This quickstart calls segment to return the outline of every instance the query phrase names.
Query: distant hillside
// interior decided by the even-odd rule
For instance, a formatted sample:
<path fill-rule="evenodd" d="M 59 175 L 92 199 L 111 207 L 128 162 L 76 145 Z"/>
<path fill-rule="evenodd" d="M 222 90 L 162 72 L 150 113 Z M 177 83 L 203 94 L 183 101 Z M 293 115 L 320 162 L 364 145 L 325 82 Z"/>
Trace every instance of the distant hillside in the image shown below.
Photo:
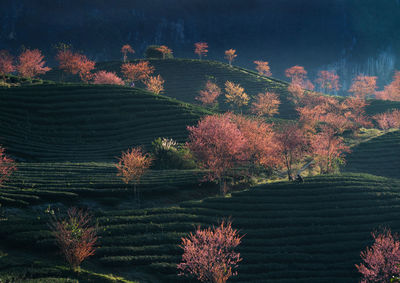
<path fill-rule="evenodd" d="M 198 104 L 195 98 L 209 79 L 216 82 L 223 91 L 224 83 L 228 80 L 240 84 L 245 90 L 248 95 L 253 98 L 259 93 L 267 91 L 274 92 L 278 94 L 281 101 L 278 118 L 287 119 L 294 119 L 298 116 L 293 104 L 288 98 L 290 94 L 287 90 L 288 83 L 270 77 L 260 76 L 257 72 L 215 61 L 190 59 L 150 59 L 150 64 L 155 67 L 155 74 L 159 74 L 165 79 L 165 91 L 164 95 L 172 97 L 189 103 Z M 371 99 L 367 108 L 367 114 L 372 115 L 383 112 L 393 108 L 400 108 L 400 102 L 385 101 Z M 75 76 L 63 74 L 59 70 L 55 69 L 45 75 L 44 78 L 49 80 L 58 81 L 62 78 L 67 81 L 79 82 L 79 78 Z M 96 65 L 97 70 L 103 70 L 113 71 L 122 76 L 120 72 L 120 67 L 122 63 L 119 61 L 103 62 Z M 219 98 L 220 110 L 228 110 L 232 108 L 225 103 L 225 98 L 223 94 Z M 245 113 L 249 111 L 249 106 L 243 108 Z M 144 87 L 142 83 L 137 83 L 137 87 Z M 136 62 L 139 60 L 135 60 L 131 62 Z"/>
<path fill-rule="evenodd" d="M 352 149 L 352 153 L 347 156 L 347 164 L 344 171 L 353 172 L 362 172 L 382 176 L 400 178 L 400 131 L 390 132 L 362 143 Z"/>
<path fill-rule="evenodd" d="M 239 248 L 243 260 L 239 266 L 239 275 L 229 280 L 233 282 L 306 283 L 337 282 L 357 282 L 360 277 L 353 264 L 360 263 L 360 250 L 371 243 L 371 231 L 383 225 L 389 225 L 396 232 L 400 227 L 398 217 L 400 210 L 400 183 L 392 179 L 362 174 L 346 174 L 306 178 L 304 185 L 285 182 L 260 186 L 243 192 L 234 193 L 228 198 L 219 197 L 185 203 L 174 207 L 137 210 L 131 209 L 126 210 L 100 211 L 96 215 L 100 230 L 100 247 L 95 256 L 103 268 L 119 271 L 127 269 L 131 272 L 143 270 L 155 277 L 152 282 L 188 282 L 183 278 L 177 276 L 176 264 L 180 261 L 182 251 L 180 247 L 181 237 L 194 230 L 197 225 L 205 226 L 214 224 L 224 217 L 232 217 L 234 227 L 239 229 L 244 238 Z M 0 236 L 8 245 L 29 247 L 33 251 L 53 251 L 54 243 L 45 218 L 36 219 L 36 215 L 17 216 L 0 226 Z M 39 269 L 41 276 L 49 273 L 49 269 Z M 10 266 L 3 268 L 3 272 L 9 272 Z"/>
<path fill-rule="evenodd" d="M 158 96 L 139 89 L 122 87 L 73 84 L 71 85 L 55 84 L 50 85 L 26 86 L 0 89 L 0 143 L 6 147 L 9 153 L 23 160 L 32 161 L 105 161 L 112 160 L 124 150 L 131 146 L 141 145 L 148 146 L 156 137 L 170 137 L 182 142 L 187 138 L 186 126 L 196 123 L 201 116 L 211 112 L 195 106 L 162 96 Z"/>

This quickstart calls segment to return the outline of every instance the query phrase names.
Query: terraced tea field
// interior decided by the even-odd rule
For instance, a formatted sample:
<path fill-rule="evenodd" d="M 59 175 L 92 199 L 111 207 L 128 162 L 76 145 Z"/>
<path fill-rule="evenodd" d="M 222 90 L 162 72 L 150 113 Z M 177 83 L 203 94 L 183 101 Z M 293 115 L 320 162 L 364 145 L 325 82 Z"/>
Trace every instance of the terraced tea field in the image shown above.
<path fill-rule="evenodd" d="M 362 143 L 352 149 L 352 153 L 348 156 L 345 170 L 349 172 L 363 172 L 381 176 L 396 178 L 400 178 L 400 131 L 396 130 L 385 134 Z"/>
<path fill-rule="evenodd" d="M 100 248 L 97 253 L 96 258 L 88 261 L 109 268 L 127 269 L 139 271 L 147 270 L 162 282 L 186 282 L 183 278 L 177 277 L 176 266 L 180 259 L 181 251 L 179 247 L 180 238 L 199 225 L 210 225 L 225 217 L 231 217 L 233 223 L 245 236 L 239 250 L 243 258 L 239 271 L 239 276 L 232 278 L 231 282 L 355 282 L 359 279 L 354 264 L 360 262 L 359 251 L 371 241 L 370 232 L 386 224 L 395 230 L 400 228 L 398 217 L 400 210 L 400 182 L 396 180 L 360 174 L 345 174 L 328 176 L 307 178 L 305 184 L 296 184 L 284 182 L 260 186 L 243 192 L 233 193 L 230 198 L 209 198 L 202 201 L 187 202 L 174 207 L 137 210 L 98 211 L 96 215 L 100 226 L 101 233 Z M 46 224 L 46 215 L 39 219 L 35 216 L 13 217 L 0 228 L 0 236 L 14 246 L 23 246 L 41 250 L 52 250 L 53 240 Z"/>
<path fill-rule="evenodd" d="M 0 144 L 7 148 L 9 153 L 21 160 L 32 161 L 72 161 L 76 162 L 105 161 L 111 161 L 123 151 L 130 147 L 139 145 L 148 146 L 156 137 L 167 137 L 182 141 L 186 139 L 187 134 L 186 129 L 187 125 L 195 124 L 200 117 L 211 112 L 202 108 L 177 101 L 166 97 L 154 95 L 145 91 L 124 87 L 85 85 L 42 85 L 6 89 L 0 89 Z"/>

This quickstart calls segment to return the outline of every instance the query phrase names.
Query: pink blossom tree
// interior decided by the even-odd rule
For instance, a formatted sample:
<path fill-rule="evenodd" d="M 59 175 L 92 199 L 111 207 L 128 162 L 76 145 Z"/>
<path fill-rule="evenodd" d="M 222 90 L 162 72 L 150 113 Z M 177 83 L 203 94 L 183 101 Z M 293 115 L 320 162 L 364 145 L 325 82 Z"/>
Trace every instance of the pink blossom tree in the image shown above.
<path fill-rule="evenodd" d="M 0 185 L 10 177 L 13 172 L 17 170 L 16 164 L 14 160 L 6 155 L 5 153 L 5 149 L 0 145 Z"/>
<path fill-rule="evenodd" d="M 361 252 L 361 257 L 364 262 L 357 265 L 355 265 L 357 269 L 362 275 L 361 283 L 380 282 L 385 283 L 390 281 L 393 276 L 400 276 L 400 271 L 399 267 L 400 263 L 400 244 L 398 235 L 391 233 L 390 229 L 386 229 L 381 233 L 373 232 L 372 235 L 374 242 L 372 246 L 367 248 Z"/>
<path fill-rule="evenodd" d="M 218 180 L 222 194 L 227 193 L 226 181 L 226 177 L 230 169 L 234 168 L 238 163 L 246 159 L 245 153 L 246 151 L 246 140 L 236 124 L 232 120 L 228 113 L 223 115 L 213 115 L 207 116 L 201 119 L 196 126 L 188 126 L 189 136 L 189 142 L 186 144 L 202 167 L 209 170 L 205 179 L 211 181 Z"/>
<path fill-rule="evenodd" d="M 234 270 L 238 265 L 241 260 L 240 254 L 233 250 L 241 243 L 242 238 L 237 230 L 233 229 L 231 221 L 223 222 L 217 227 L 208 228 L 203 230 L 198 227 L 194 234 L 190 233 L 188 237 L 182 239 L 182 247 L 184 251 L 182 258 L 182 263 L 178 264 L 178 270 L 181 270 L 180 275 L 186 275 L 193 276 L 202 282 L 224 283 L 232 276 L 238 274 Z"/>
<path fill-rule="evenodd" d="M 115 74 L 115 72 L 108 72 L 103 70 L 94 74 L 93 80 L 93 84 L 103 84 L 120 85 L 124 85 L 124 81 Z"/>

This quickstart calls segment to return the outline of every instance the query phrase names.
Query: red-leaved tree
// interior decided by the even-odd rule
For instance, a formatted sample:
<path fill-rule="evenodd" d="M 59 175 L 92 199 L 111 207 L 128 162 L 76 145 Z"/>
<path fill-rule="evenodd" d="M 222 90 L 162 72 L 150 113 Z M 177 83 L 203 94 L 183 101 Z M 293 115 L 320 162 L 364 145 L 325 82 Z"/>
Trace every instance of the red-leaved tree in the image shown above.
<path fill-rule="evenodd" d="M 334 71 L 330 71 L 322 70 L 324 71 L 319 71 L 318 76 L 318 77 L 315 82 L 317 83 L 324 92 L 339 90 L 339 77 Z"/>
<path fill-rule="evenodd" d="M 43 66 L 47 63 L 43 60 L 44 58 L 40 50 L 36 49 L 33 50 L 27 49 L 21 53 L 18 58 L 18 63 L 17 67 L 16 67 L 20 75 L 25 77 L 32 78 L 38 75 L 43 74 L 49 71 L 51 68 Z"/>
<path fill-rule="evenodd" d="M 225 57 L 228 61 L 230 66 L 231 65 L 232 65 L 233 60 L 237 57 L 236 50 L 234 49 L 230 49 L 225 51 Z"/>
<path fill-rule="evenodd" d="M 123 74 L 125 79 L 129 81 L 130 82 L 140 81 L 144 81 L 148 79 L 150 75 L 154 72 L 154 67 L 150 65 L 148 61 L 141 61 L 137 63 L 126 63 L 121 66 L 121 71 Z"/>
<path fill-rule="evenodd" d="M 285 70 L 285 76 L 291 79 L 291 82 L 299 83 L 299 84 L 305 80 L 307 76 L 307 72 L 304 68 L 304 67 L 296 65 L 297 66 L 294 66 Z"/>
<path fill-rule="evenodd" d="M 268 76 L 272 76 L 272 72 L 271 74 L 269 63 L 266 61 L 254 61 L 254 62 L 256 65 L 256 69 L 260 75 Z"/>
<path fill-rule="evenodd" d="M 309 152 L 309 144 L 307 140 L 306 135 L 303 129 L 297 124 L 286 124 L 281 126 L 278 130 L 276 134 L 276 138 L 278 147 L 278 151 L 281 158 L 281 163 L 286 169 L 289 180 L 293 180 L 293 165 L 302 161 L 306 157 Z"/>
<path fill-rule="evenodd" d="M 251 108 L 252 113 L 253 113 L 259 116 L 264 116 L 271 117 L 279 113 L 279 108 L 280 102 L 279 98 L 277 94 L 272 92 L 268 92 L 264 93 L 259 93 L 255 101 L 252 103 Z"/>
<path fill-rule="evenodd" d="M 390 229 L 384 229 L 382 233 L 374 232 L 372 234 L 374 241 L 373 245 L 361 252 L 361 257 L 363 262 L 358 265 L 355 265 L 357 269 L 362 275 L 361 283 L 371 283 L 375 282 L 382 283 L 389 283 L 393 276 L 400 276 L 400 271 L 399 267 L 400 263 L 400 248 L 399 235 L 391 233 Z"/>
<path fill-rule="evenodd" d="M 120 85 L 124 85 L 124 83 L 122 79 L 117 76 L 115 72 L 108 72 L 103 70 L 94 74 L 93 80 L 93 84 L 101 84 Z"/>
<path fill-rule="evenodd" d="M 338 168 L 341 164 L 345 162 L 344 155 L 345 152 L 350 152 L 349 147 L 345 145 L 342 138 L 336 135 L 335 131 L 331 127 L 327 126 L 322 126 L 320 132 L 315 135 L 311 139 L 311 147 L 315 162 L 319 167 L 322 174 L 334 173 Z"/>
<path fill-rule="evenodd" d="M 155 76 L 149 76 L 146 81 L 144 81 L 147 90 L 156 94 L 159 94 L 164 91 L 164 87 L 163 85 L 165 81 L 164 82 L 163 78 L 159 75 Z"/>
<path fill-rule="evenodd" d="M 205 88 L 202 90 L 200 90 L 199 95 L 195 99 L 199 101 L 204 105 L 202 106 L 215 106 L 217 102 L 217 99 L 221 93 L 221 89 L 214 83 L 210 81 L 207 81 Z"/>
<path fill-rule="evenodd" d="M 14 64 L 14 59 L 12 55 L 6 50 L 0 50 L 0 75 L 4 77 L 3 78 L 4 82 L 6 78 L 5 76 L 15 71 L 16 68 Z"/>
<path fill-rule="evenodd" d="M 91 71 L 95 69 L 95 62 L 88 59 L 85 55 L 77 53 L 73 53 L 70 49 L 64 49 L 57 52 L 56 58 L 59 63 L 59 68 L 65 72 L 70 73 L 74 75 L 78 74 L 82 81 L 88 83 L 92 79 L 94 75 Z"/>
<path fill-rule="evenodd" d="M 4 148 L 0 146 L 0 186 L 5 181 L 11 176 L 13 172 L 17 170 L 16 162 L 5 154 L 5 150 Z"/>
<path fill-rule="evenodd" d="M 380 129 L 384 130 L 395 129 L 399 129 L 400 127 L 400 111 L 398 110 L 392 110 L 394 111 L 389 111 L 384 113 L 378 114 L 372 117 L 376 122 L 378 125 Z"/>
<path fill-rule="evenodd" d="M 182 262 L 176 267 L 181 271 L 180 275 L 193 276 L 202 282 L 225 283 L 232 276 L 236 275 L 235 269 L 238 267 L 238 263 L 242 260 L 239 253 L 234 250 L 241 242 L 242 237 L 237 230 L 233 229 L 231 221 L 223 222 L 217 227 L 203 229 L 197 228 L 196 233 L 190 233 L 188 237 L 182 238 L 182 248 L 184 252 L 182 256 Z"/>
<path fill-rule="evenodd" d="M 208 44 L 205 42 L 199 42 L 195 43 L 195 49 L 194 53 L 198 55 L 200 60 L 201 60 L 203 56 L 207 56 L 208 50 Z"/>
<path fill-rule="evenodd" d="M 158 47 L 157 50 L 162 53 L 163 57 L 164 60 L 166 58 L 168 54 L 172 54 L 172 50 L 166 46 L 164 45 L 162 45 Z"/>
<path fill-rule="evenodd" d="M 209 170 L 206 179 L 212 181 L 216 179 L 219 181 L 221 194 L 225 194 L 227 190 L 225 178 L 230 170 L 246 159 L 245 153 L 246 141 L 243 135 L 238 128 L 238 127 L 232 120 L 230 115 L 226 114 L 222 115 L 213 115 L 207 116 L 201 119 L 196 126 L 188 126 L 189 136 L 188 147 L 199 162 L 202 167 Z"/>
<path fill-rule="evenodd" d="M 385 100 L 400 101 L 400 71 L 396 71 L 393 77 L 393 80 L 389 85 L 385 86 L 383 91 L 376 92 L 375 94 L 375 98 Z"/>
<path fill-rule="evenodd" d="M 355 97 L 364 99 L 369 98 L 374 96 L 377 86 L 376 84 L 377 78 L 376 76 L 372 76 L 358 75 L 357 77 L 353 79 L 353 82 L 349 90 Z"/>
<path fill-rule="evenodd" d="M 123 54 L 123 62 L 125 63 L 127 60 L 127 54 L 129 53 L 133 53 L 131 54 L 135 53 L 135 52 L 132 47 L 128 44 L 124 44 L 126 45 L 123 45 L 121 49 L 121 53 Z"/>
<path fill-rule="evenodd" d="M 98 238 L 96 228 L 92 222 L 92 216 L 86 211 L 74 207 L 67 210 L 67 218 L 60 218 L 54 217 L 50 224 L 53 234 L 56 238 L 56 242 L 65 258 L 72 269 L 79 268 L 80 264 L 87 258 L 95 253 L 96 247 L 96 243 Z"/>

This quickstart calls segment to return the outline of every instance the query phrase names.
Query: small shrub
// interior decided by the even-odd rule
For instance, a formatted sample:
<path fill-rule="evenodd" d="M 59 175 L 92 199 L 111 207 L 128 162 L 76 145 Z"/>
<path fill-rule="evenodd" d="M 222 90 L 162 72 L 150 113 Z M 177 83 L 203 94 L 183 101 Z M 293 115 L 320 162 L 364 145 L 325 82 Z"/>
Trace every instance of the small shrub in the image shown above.
<path fill-rule="evenodd" d="M 180 145 L 175 141 L 171 139 L 163 138 L 158 138 L 152 142 L 152 152 L 154 159 L 153 169 L 193 169 L 196 167 L 195 162 L 190 153 L 189 149 L 184 146 Z"/>

